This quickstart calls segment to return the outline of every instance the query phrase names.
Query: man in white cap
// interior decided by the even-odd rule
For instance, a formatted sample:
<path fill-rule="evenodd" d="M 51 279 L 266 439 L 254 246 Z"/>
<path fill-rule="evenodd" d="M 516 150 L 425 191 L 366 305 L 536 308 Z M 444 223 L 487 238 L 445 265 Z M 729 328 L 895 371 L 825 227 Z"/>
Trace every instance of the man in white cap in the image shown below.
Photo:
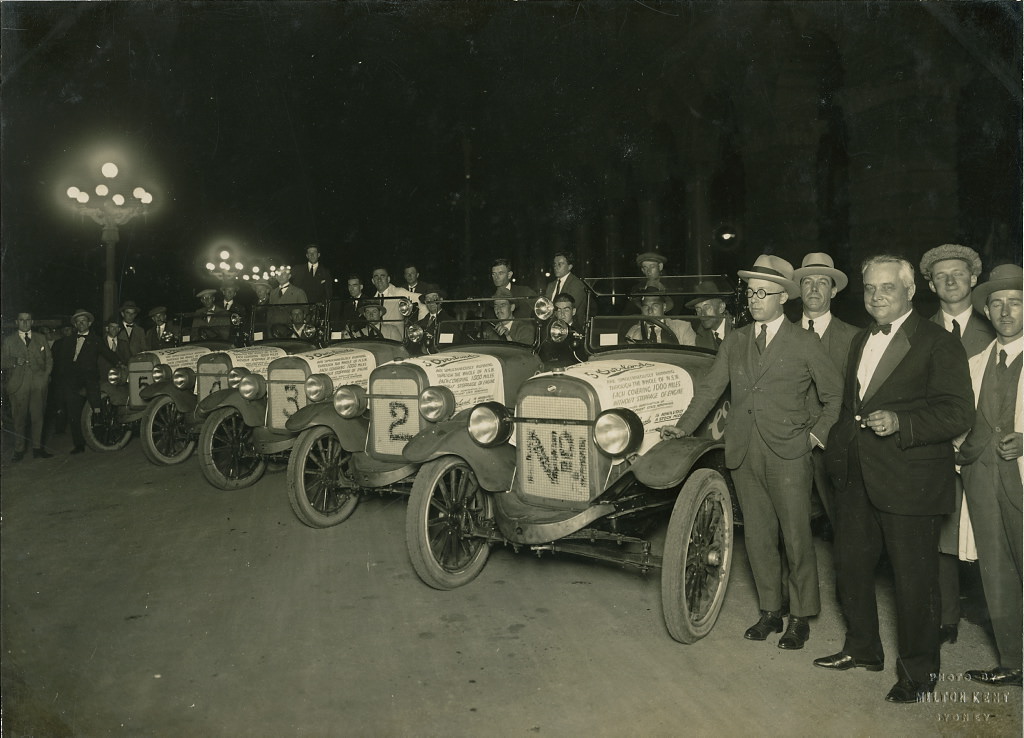
<path fill-rule="evenodd" d="M 989 281 L 979 285 L 972 295 L 973 306 L 986 315 L 997 333 L 996 340 L 968 361 L 977 409 L 975 424 L 960 446 L 956 459 L 960 464 L 984 591 L 999 659 L 998 666 L 984 670 L 970 670 L 965 673 L 972 681 L 995 686 L 1022 686 L 1022 573 L 1024 569 L 1022 515 L 1024 461 L 1022 444 L 1024 417 L 1020 382 L 1024 336 L 1024 271 L 1017 265 L 1001 265 L 993 269 Z"/>
<path fill-rule="evenodd" d="M 842 377 L 845 376 L 850 346 L 859 329 L 831 315 L 831 300 L 848 285 L 848 278 L 843 272 L 835 268 L 833 260 L 828 254 L 816 252 L 804 256 L 800 269 L 794 270 L 794 279 L 799 285 L 802 304 L 802 313 L 799 323 L 801 327 L 817 336 Z M 834 524 L 834 492 L 825 467 L 824 456 L 820 449 L 812 453 L 815 486 L 829 520 Z M 821 406 L 816 398 L 810 397 L 813 416 L 819 413 Z"/>
<path fill-rule="evenodd" d="M 959 339 L 969 359 L 989 346 L 995 335 L 990 323 L 973 310 L 971 295 L 982 270 L 982 261 L 975 250 L 959 244 L 944 244 L 929 250 L 923 255 L 919 267 L 931 290 L 939 298 L 940 310 L 930 319 Z M 941 607 L 940 642 L 955 643 L 958 637 L 958 624 L 960 617 L 959 561 L 958 557 L 960 512 L 963 504 L 963 489 L 961 477 L 957 474 L 954 512 L 944 518 L 939 539 L 939 580 Z"/>
<path fill-rule="evenodd" d="M 810 525 L 812 469 L 811 449 L 823 445 L 839 412 L 841 385 L 839 374 L 817 338 L 784 318 L 783 303 L 800 295 L 790 264 L 777 256 L 760 255 L 751 269 L 737 272 L 747 283 L 748 308 L 755 322 L 731 332 L 721 344 L 713 366 L 696 387 L 690 405 L 675 425 L 661 428 L 662 438 L 678 438 L 692 434 L 703 422 L 727 386 L 731 390 L 731 408 L 725 434 L 725 464 L 731 471 L 744 519 L 744 535 L 759 602 L 760 619 L 743 634 L 746 639 L 759 641 L 782 630 L 787 588 L 790 611 L 789 623 L 777 646 L 783 649 L 801 649 L 809 636 L 809 618 L 819 614 L 820 604 L 816 559 Z M 808 411 L 808 396 L 815 392 L 823 406 L 816 419 Z M 781 534 L 790 571 L 787 583 L 783 581 L 779 542 Z"/>

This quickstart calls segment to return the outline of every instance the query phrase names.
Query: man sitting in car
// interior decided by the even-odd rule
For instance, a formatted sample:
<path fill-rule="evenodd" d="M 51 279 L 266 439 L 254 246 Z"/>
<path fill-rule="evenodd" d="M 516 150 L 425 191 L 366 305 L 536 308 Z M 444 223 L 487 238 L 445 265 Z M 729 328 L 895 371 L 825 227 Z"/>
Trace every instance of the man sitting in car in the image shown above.
<path fill-rule="evenodd" d="M 662 343 L 694 346 L 697 337 L 689 321 L 665 317 L 665 313 L 673 309 L 674 301 L 659 288 L 648 285 L 638 293 L 641 297 L 641 313 L 650 320 L 642 320 L 628 330 L 626 334 L 627 342 L 638 343 Z M 672 336 L 665 335 L 666 327 L 671 331 Z"/>
<path fill-rule="evenodd" d="M 483 338 L 487 340 L 501 340 L 530 345 L 534 343 L 536 332 L 535 326 L 531 320 L 513 320 L 517 307 L 517 300 L 511 291 L 506 288 L 498 288 L 493 295 L 493 304 L 492 308 L 497 321 L 486 327 Z"/>
<path fill-rule="evenodd" d="M 387 312 L 387 307 L 378 299 L 368 299 L 360 303 L 358 313 L 364 321 L 357 325 L 352 325 L 349 332 L 350 337 L 382 338 L 401 342 L 403 338 L 402 330 L 393 322 L 384 321 L 383 317 Z"/>

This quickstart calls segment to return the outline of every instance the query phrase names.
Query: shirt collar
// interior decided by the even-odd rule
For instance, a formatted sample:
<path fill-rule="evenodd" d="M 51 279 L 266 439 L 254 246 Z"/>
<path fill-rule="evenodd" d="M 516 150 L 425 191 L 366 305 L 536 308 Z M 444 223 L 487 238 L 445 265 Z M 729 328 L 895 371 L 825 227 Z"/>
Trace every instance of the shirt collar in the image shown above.
<path fill-rule="evenodd" d="M 814 332 L 820 335 L 826 331 L 832 318 L 830 311 L 827 311 L 823 314 L 814 318 L 809 318 L 805 315 L 802 315 L 801 320 L 801 325 L 804 329 L 808 329 L 808 320 L 814 320 Z"/>
<path fill-rule="evenodd" d="M 962 333 L 971 317 L 973 310 L 973 305 L 957 315 L 950 315 L 945 312 L 940 310 L 944 327 L 948 332 L 953 330 L 952 322 L 956 320 Z"/>
<path fill-rule="evenodd" d="M 995 351 L 997 357 L 1000 350 L 1006 351 L 1007 357 L 1007 366 L 1011 363 L 1021 354 L 1024 349 L 1024 336 L 1004 345 L 996 342 Z"/>
<path fill-rule="evenodd" d="M 767 341 L 770 341 L 778 331 L 785 318 L 783 313 L 776 318 L 770 321 L 764 322 L 755 322 L 755 336 L 760 333 L 762 324 L 767 326 Z"/>

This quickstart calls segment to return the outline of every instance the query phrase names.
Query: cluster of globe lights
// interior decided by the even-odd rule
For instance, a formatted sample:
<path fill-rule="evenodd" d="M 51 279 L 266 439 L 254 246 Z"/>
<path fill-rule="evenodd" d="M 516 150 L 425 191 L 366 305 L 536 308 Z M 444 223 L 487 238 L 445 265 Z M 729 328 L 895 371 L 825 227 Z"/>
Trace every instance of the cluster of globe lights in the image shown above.
<path fill-rule="evenodd" d="M 247 267 L 241 262 L 232 263 L 228 261 L 231 257 L 231 253 L 227 250 L 223 250 L 218 253 L 219 263 L 207 262 L 205 266 L 208 272 L 221 275 L 227 277 L 239 275 L 242 280 L 268 280 L 288 268 L 284 266 L 270 266 L 265 270 L 258 266 Z"/>
<path fill-rule="evenodd" d="M 67 189 L 66 193 L 69 198 L 76 201 L 81 205 L 86 205 L 90 199 L 90 194 L 74 185 Z M 153 200 L 153 195 L 140 186 L 133 189 L 132 196 L 145 205 L 151 204 Z M 112 161 L 102 165 L 101 172 L 105 178 L 112 179 L 118 175 L 118 168 Z M 99 197 L 107 197 L 110 193 L 110 188 L 105 184 L 101 183 L 95 186 L 95 194 Z M 126 202 L 125 196 L 119 193 L 115 193 L 109 198 L 115 206 L 124 206 Z"/>

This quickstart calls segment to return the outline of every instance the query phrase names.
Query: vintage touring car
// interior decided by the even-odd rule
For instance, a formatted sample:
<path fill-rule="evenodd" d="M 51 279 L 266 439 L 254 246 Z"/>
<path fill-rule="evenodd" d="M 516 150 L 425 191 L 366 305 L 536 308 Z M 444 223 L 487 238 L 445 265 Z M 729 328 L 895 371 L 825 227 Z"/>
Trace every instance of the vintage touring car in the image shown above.
<path fill-rule="evenodd" d="M 560 551 L 648 570 L 661 568 L 663 613 L 671 637 L 692 644 L 712 629 L 723 601 L 732 560 L 733 502 L 730 477 L 725 467 L 723 435 L 729 402 L 722 399 L 692 437 L 661 442 L 657 428 L 674 423 L 688 405 L 696 385 L 714 361 L 714 350 L 649 341 L 653 333 L 633 330 L 644 325 L 659 326 L 668 335 L 673 325 L 663 318 L 620 313 L 630 290 L 602 294 L 588 328 L 589 361 L 526 379 L 510 406 L 484 401 L 465 414 L 463 421 L 413 439 L 403 449 L 406 460 L 422 465 L 414 481 L 406 519 L 406 543 L 414 570 L 427 585 L 448 590 L 468 583 L 480 574 L 495 543 L 533 551 Z M 694 296 L 700 277 L 675 277 L 678 301 Z M 565 325 L 551 327 L 551 333 L 567 333 Z"/>

